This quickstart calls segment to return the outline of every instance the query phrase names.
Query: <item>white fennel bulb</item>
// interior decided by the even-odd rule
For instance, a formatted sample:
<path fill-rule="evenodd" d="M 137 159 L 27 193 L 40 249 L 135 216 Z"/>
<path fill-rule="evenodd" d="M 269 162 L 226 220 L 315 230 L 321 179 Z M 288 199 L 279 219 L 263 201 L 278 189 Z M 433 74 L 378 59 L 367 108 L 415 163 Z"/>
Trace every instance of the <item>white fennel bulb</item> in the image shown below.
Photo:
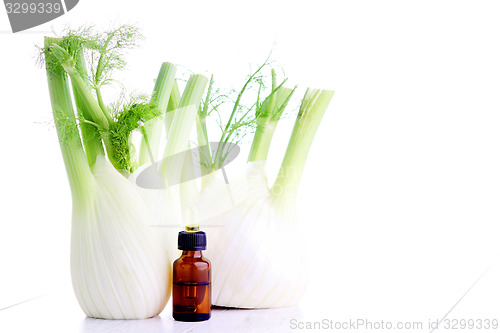
<path fill-rule="evenodd" d="M 245 176 L 227 186 L 215 178 L 203 189 L 199 207 L 201 224 L 206 226 L 208 243 L 206 255 L 212 261 L 213 273 L 213 304 L 221 306 L 243 308 L 266 308 L 296 305 L 304 293 L 307 283 L 308 270 L 302 236 L 296 217 L 296 197 L 299 184 L 309 150 L 324 113 L 333 95 L 333 91 L 308 89 L 302 101 L 291 137 L 277 178 L 272 187 L 268 186 L 265 166 L 270 142 L 280 115 L 291 93 L 289 89 L 277 89 L 277 97 L 267 99 L 257 111 L 258 123 Z M 218 215 L 214 214 L 223 206 L 225 211 Z"/>
<path fill-rule="evenodd" d="M 144 96 L 133 97 L 128 101 L 122 98 L 110 107 L 114 112 L 110 113 L 101 93 L 101 87 L 110 81 L 110 71 L 126 66 L 122 57 L 124 49 L 133 47 L 141 36 L 135 27 L 125 25 L 104 34 L 89 28 L 68 30 L 68 35 L 60 38 L 45 38 L 44 56 L 53 115 L 73 199 L 73 209 L 71 251 L 71 272 L 74 291 L 82 310 L 90 317 L 113 319 L 143 319 L 159 314 L 165 306 L 170 296 L 171 282 L 171 264 L 168 254 L 168 244 L 176 244 L 168 239 L 162 226 L 180 225 L 180 218 L 176 212 L 177 201 L 182 203 L 179 189 L 168 188 L 162 191 L 149 192 L 136 185 L 134 176 L 130 177 L 136 168 L 148 162 L 156 163 L 162 124 L 172 122 L 164 156 L 169 157 L 186 150 L 199 105 L 208 80 L 203 75 L 191 75 L 181 97 L 175 81 L 176 67 L 168 63 L 162 63 L 151 99 L 147 102 Z M 181 178 L 182 162 L 157 163 L 159 168 L 170 184 Z M 140 129 L 144 139 L 138 161 L 134 158 L 131 133 Z M 79 117 L 75 116 L 68 76 L 71 80 L 74 102 Z M 92 68 L 87 72 L 87 61 Z"/>
<path fill-rule="evenodd" d="M 297 232 L 297 222 L 294 203 L 282 202 L 268 188 L 264 161 L 257 161 L 248 163 L 246 175 L 240 179 L 232 182 L 229 188 L 234 204 L 233 208 L 215 217 L 205 221 L 208 243 L 206 255 L 212 263 L 213 274 L 212 291 L 212 303 L 219 306 L 243 308 L 266 308 L 287 306 L 297 304 L 305 291 L 308 271 L 303 249 L 296 244 L 303 244 L 301 234 Z M 200 206 L 201 211 L 210 211 L 218 206 L 216 198 L 227 198 L 228 190 L 223 183 L 209 185 L 204 192 Z"/>
<path fill-rule="evenodd" d="M 74 292 L 83 311 L 90 317 L 113 319 L 142 319 L 157 315 L 162 311 L 170 296 L 171 272 L 165 244 L 149 225 L 152 216 L 136 186 L 128 181 L 103 155 L 101 132 L 117 123 L 108 123 L 105 116 L 100 117 L 100 127 L 81 121 L 78 126 L 73 107 L 67 71 L 75 73 L 71 68 L 67 69 L 57 62 L 55 53 L 62 51 L 56 47 L 61 40 L 46 37 L 45 42 L 45 58 L 49 91 L 55 123 L 71 191 L 73 207 L 71 245 L 71 273 Z M 79 78 L 80 87 L 74 90 L 75 103 L 80 117 L 89 116 L 98 121 L 96 116 L 103 113 L 96 102 L 92 103 L 92 94 L 85 93 L 88 86 Z M 84 140 L 80 136 L 80 129 Z"/>
<path fill-rule="evenodd" d="M 99 156 L 92 168 L 93 179 L 89 185 L 91 190 L 87 197 L 74 201 L 72 227 L 71 250 L 71 272 L 74 291 L 81 307 L 87 316 L 91 317 L 111 319 L 135 319 L 148 318 L 160 313 L 168 301 L 171 289 L 171 271 L 165 243 L 158 231 L 149 226 L 153 219 L 136 186 L 123 177 L 104 156 Z"/>

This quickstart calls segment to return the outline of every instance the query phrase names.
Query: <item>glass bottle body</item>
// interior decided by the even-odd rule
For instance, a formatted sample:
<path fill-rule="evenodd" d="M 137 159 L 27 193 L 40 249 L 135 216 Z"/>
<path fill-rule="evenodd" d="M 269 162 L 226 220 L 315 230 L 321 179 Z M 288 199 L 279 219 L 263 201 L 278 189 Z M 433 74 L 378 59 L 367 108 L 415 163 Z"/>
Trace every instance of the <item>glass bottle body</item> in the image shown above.
<path fill-rule="evenodd" d="M 173 262 L 173 287 L 172 292 L 173 316 L 175 320 L 184 321 L 200 321 L 209 319 L 211 314 L 211 266 L 209 261 L 203 257 L 201 251 L 183 251 L 181 257 Z"/>

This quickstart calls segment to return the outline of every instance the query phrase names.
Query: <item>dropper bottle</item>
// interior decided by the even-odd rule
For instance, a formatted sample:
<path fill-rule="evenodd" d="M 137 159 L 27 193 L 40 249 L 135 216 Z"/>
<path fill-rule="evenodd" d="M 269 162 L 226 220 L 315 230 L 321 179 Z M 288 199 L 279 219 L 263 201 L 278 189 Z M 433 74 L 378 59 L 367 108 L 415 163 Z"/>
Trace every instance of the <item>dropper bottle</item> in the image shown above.
<path fill-rule="evenodd" d="M 178 239 L 178 249 L 182 251 L 182 255 L 173 264 L 173 287 L 172 292 L 173 314 L 173 319 L 181 321 L 199 321 L 208 320 L 211 315 L 211 264 L 202 254 L 202 250 L 206 250 L 206 234 L 202 231 L 200 231 L 198 226 L 188 226 L 185 231 L 179 232 Z"/>

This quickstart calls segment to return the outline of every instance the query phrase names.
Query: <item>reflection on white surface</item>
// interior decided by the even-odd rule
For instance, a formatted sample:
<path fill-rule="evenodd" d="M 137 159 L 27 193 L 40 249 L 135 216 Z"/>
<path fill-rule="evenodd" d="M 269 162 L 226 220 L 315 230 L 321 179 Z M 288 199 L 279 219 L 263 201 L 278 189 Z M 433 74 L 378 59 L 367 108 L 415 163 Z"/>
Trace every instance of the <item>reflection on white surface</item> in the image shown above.
<path fill-rule="evenodd" d="M 423 296 L 435 295 L 422 307 L 423 299 L 418 297 L 418 287 L 413 291 L 402 291 L 399 296 L 379 281 L 380 290 L 375 290 L 364 296 L 355 293 L 353 288 L 332 284 L 323 285 L 316 283 L 311 284 L 305 299 L 299 306 L 275 309 L 245 310 L 214 308 L 210 321 L 191 323 L 174 321 L 171 315 L 171 302 L 161 314 L 150 319 L 140 320 L 107 320 L 87 318 L 80 309 L 71 289 L 64 289 L 0 311 L 0 332 L 71 332 L 86 333 L 117 332 L 136 333 L 149 332 L 153 333 L 168 332 L 288 332 L 297 331 L 296 326 L 318 323 L 342 323 L 360 320 L 375 322 L 421 322 L 424 326 L 441 318 L 452 307 L 474 282 L 463 278 L 461 283 L 452 283 L 455 292 L 448 292 L 438 281 L 433 289 L 429 289 Z M 497 296 L 500 292 L 500 264 L 493 266 L 459 303 L 448 316 L 449 319 L 497 319 L 500 312 L 500 300 Z M 384 292 L 386 298 L 372 299 L 373 296 Z M 425 329 L 415 330 L 411 332 L 430 332 Z M 360 285 L 360 291 L 366 292 L 365 288 Z M 390 307 L 386 304 L 396 302 Z"/>
<path fill-rule="evenodd" d="M 102 319 L 86 318 L 81 322 L 80 333 L 105 332 L 122 332 L 126 333 L 131 332 L 167 332 L 168 327 L 167 322 L 158 316 L 153 317 L 153 318 L 141 320 L 106 320 Z"/>
<path fill-rule="evenodd" d="M 110 333 L 133 333 L 192 332 L 260 332 L 289 332 L 291 319 L 303 319 L 302 309 L 298 307 L 291 307 L 275 309 L 245 310 L 216 308 L 212 312 L 211 320 L 200 322 L 181 322 L 173 320 L 171 313 L 171 302 L 168 303 L 165 309 L 160 315 L 149 319 L 139 320 L 110 320 L 87 318 L 81 310 L 71 290 L 64 289 L 5 310 L 0 311 L 0 332 L 39 332 L 43 333 L 47 332 Z"/>

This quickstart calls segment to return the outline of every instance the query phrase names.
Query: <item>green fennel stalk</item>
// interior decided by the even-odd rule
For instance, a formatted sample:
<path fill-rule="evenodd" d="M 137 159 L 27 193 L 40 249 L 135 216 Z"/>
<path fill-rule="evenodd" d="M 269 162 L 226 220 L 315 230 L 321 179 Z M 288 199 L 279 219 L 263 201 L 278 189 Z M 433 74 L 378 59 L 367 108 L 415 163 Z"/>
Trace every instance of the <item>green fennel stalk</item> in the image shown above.
<path fill-rule="evenodd" d="M 103 155 L 105 154 L 100 132 L 97 127 L 93 124 L 93 119 L 77 88 L 73 84 L 73 90 L 75 103 L 80 122 L 80 127 L 85 151 L 89 165 L 92 166 L 95 162 L 98 155 Z M 79 50 L 76 55 L 76 60 L 78 65 L 85 74 L 86 72 L 86 68 L 83 51 Z"/>
<path fill-rule="evenodd" d="M 282 201 L 291 200 L 295 201 L 300 180 L 309 151 L 315 135 L 324 114 L 334 94 L 334 91 L 315 89 L 308 88 L 302 101 L 296 120 L 278 176 L 271 190 L 274 196 Z"/>
<path fill-rule="evenodd" d="M 202 75 L 192 75 L 188 81 L 180 100 L 172 122 L 171 128 L 164 153 L 164 158 L 168 158 L 166 163 L 162 164 L 162 171 L 167 181 L 171 183 L 179 183 L 182 175 L 182 170 L 185 160 L 184 154 L 178 154 L 186 151 L 188 144 L 190 134 L 206 87 L 209 80 Z"/>
<path fill-rule="evenodd" d="M 210 100 L 214 83 L 214 79 L 212 74 L 210 81 L 207 92 L 205 100 L 202 106 L 200 106 L 196 119 L 196 129 L 198 142 L 198 146 L 200 158 L 199 162 L 200 164 L 201 175 L 209 174 L 212 170 L 212 159 L 210 145 L 209 147 L 208 134 L 206 120 L 208 115 Z M 201 182 L 202 189 L 206 187 L 207 183 L 207 179 L 204 177 L 202 177 Z"/>
<path fill-rule="evenodd" d="M 173 64 L 165 62 L 161 66 L 159 73 L 156 80 L 151 100 L 156 104 L 161 113 L 161 117 L 153 119 L 144 125 L 143 132 L 143 139 L 141 143 L 140 151 L 138 159 L 138 164 L 141 165 L 150 161 L 149 149 L 155 162 L 157 161 L 160 138 L 164 124 L 164 118 L 170 99 L 170 98 L 175 81 L 175 77 L 177 69 Z"/>
<path fill-rule="evenodd" d="M 51 46 L 60 42 L 57 38 L 45 37 L 44 41 L 47 72 L 47 79 L 55 124 L 59 139 L 60 146 L 66 168 L 72 196 L 74 202 L 86 201 L 93 191 L 93 178 L 89 166 L 81 141 L 72 103 L 69 83 L 67 75 L 62 66 L 53 66 L 54 55 Z"/>
<path fill-rule="evenodd" d="M 168 139 L 172 123 L 175 113 L 174 111 L 177 109 L 180 102 L 181 96 L 179 88 L 176 80 L 175 79 L 172 89 L 165 116 L 165 122 L 166 138 Z"/>
<path fill-rule="evenodd" d="M 283 87 L 286 79 L 278 86 L 276 86 L 276 75 L 274 69 L 272 71 L 272 92 L 264 101 L 261 105 L 257 105 L 256 112 L 256 118 L 257 126 L 249 155 L 248 160 L 249 161 L 267 160 L 267 157 L 273 135 L 279 121 L 296 88 L 292 89 Z"/>

